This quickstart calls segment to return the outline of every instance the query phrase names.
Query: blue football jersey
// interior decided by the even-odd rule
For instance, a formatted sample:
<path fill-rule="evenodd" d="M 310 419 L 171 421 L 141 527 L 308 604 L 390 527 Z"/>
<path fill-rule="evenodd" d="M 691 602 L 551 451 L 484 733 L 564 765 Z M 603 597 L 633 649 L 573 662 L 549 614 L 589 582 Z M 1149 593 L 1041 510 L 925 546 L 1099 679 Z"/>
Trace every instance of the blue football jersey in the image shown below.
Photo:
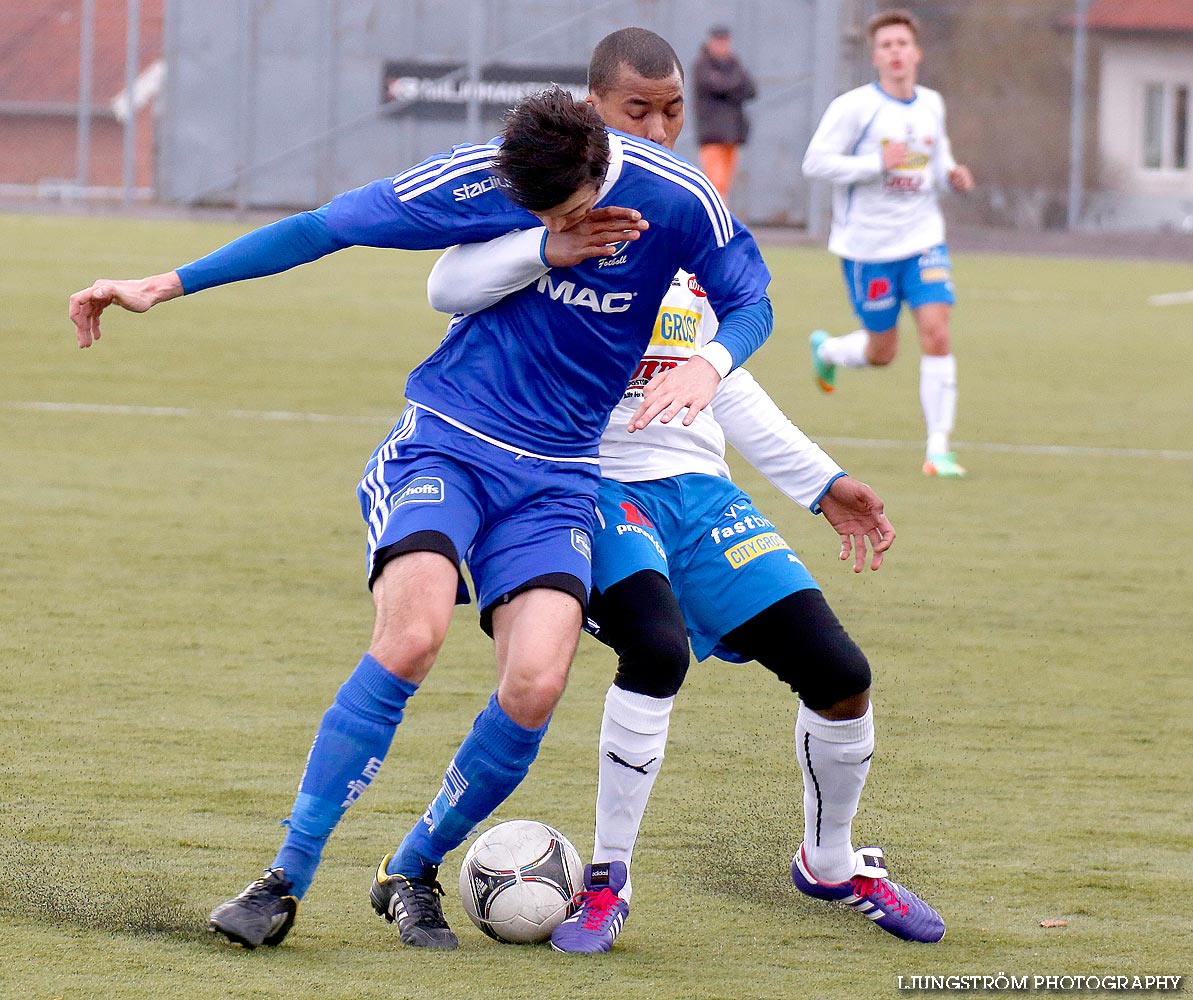
<path fill-rule="evenodd" d="M 454 320 L 438 349 L 408 377 L 406 398 L 499 443 L 546 457 L 594 458 L 604 425 L 646 349 L 662 298 L 679 268 L 698 275 L 721 322 L 717 338 L 739 365 L 770 333 L 769 274 L 753 237 L 730 213 L 710 182 L 695 167 L 656 144 L 609 129 L 610 165 L 596 204 L 638 209 L 651 226 L 635 241 L 627 241 L 611 256 L 591 259 L 571 268 L 554 268 L 535 283 L 482 312 Z M 352 245 L 432 250 L 466 242 L 483 242 L 512 231 L 541 226 L 539 219 L 510 202 L 492 168 L 499 146 L 495 143 L 459 145 L 397 175 L 336 196 L 329 204 L 256 230 L 177 271 L 186 294 L 227 282 L 276 273 Z"/>
<path fill-rule="evenodd" d="M 729 212 L 713 187 L 697 169 L 656 144 L 610 130 L 610 166 L 596 204 L 636 208 L 651 225 L 637 240 L 624 242 L 612 256 L 590 259 L 572 268 L 554 268 L 536 282 L 482 312 L 455 319 L 438 349 L 409 375 L 406 398 L 501 443 L 550 457 L 595 456 L 604 426 L 648 344 L 662 298 L 679 268 L 698 274 L 719 317 L 765 299 L 770 276 L 752 236 Z M 431 247 L 486 238 L 487 228 L 527 228 L 541 224 L 534 217 L 512 208 L 492 170 L 497 145 L 468 145 L 425 162 L 394 178 L 340 195 L 328 205 L 328 225 L 335 236 L 346 244 Z"/>

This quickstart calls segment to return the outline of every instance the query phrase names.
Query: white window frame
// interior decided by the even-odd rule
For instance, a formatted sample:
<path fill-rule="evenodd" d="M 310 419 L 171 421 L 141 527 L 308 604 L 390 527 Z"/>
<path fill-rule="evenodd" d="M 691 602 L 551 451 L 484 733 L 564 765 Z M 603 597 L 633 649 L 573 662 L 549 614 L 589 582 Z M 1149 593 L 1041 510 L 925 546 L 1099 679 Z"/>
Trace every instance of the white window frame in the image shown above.
<path fill-rule="evenodd" d="M 1139 101 L 1141 129 L 1138 140 L 1138 163 L 1140 171 L 1151 175 L 1168 173 L 1183 174 L 1193 169 L 1193 80 L 1152 80 L 1142 82 Z M 1179 151 L 1183 157 L 1183 164 L 1178 164 L 1177 147 L 1178 131 L 1177 113 L 1178 105 L 1177 94 L 1183 90 L 1184 94 L 1183 121 L 1184 149 Z M 1149 100 L 1158 92 L 1159 98 L 1159 135 L 1154 135 L 1153 128 L 1157 123 L 1149 117 Z M 1148 155 L 1155 141 L 1159 146 L 1159 163 L 1148 163 Z"/>

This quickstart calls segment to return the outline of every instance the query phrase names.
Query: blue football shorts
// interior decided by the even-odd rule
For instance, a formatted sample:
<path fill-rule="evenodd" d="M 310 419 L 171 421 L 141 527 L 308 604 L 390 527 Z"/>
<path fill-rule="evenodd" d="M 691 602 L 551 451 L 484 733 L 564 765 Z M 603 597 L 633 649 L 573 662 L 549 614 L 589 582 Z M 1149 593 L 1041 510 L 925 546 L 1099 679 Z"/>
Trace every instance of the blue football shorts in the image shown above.
<path fill-rule="evenodd" d="M 357 492 L 368 529 L 367 569 L 370 585 L 380 570 L 377 554 L 419 532 L 435 532 L 449 539 L 458 559 L 467 565 L 482 613 L 530 582 L 552 577 L 584 604 L 591 586 L 591 545 L 595 492 L 600 479 L 598 465 L 527 457 L 491 444 L 411 405 L 370 459 Z M 457 603 L 468 603 L 468 591 L 462 579 Z"/>
<path fill-rule="evenodd" d="M 955 296 L 947 245 L 943 243 L 906 259 L 877 263 L 868 263 L 842 259 L 844 279 L 854 312 L 867 331 L 879 333 L 895 328 L 902 303 L 906 302 L 911 309 L 932 303 L 954 304 Z"/>
<path fill-rule="evenodd" d="M 739 663 L 743 658 L 719 645 L 721 638 L 783 597 L 802 590 L 819 589 L 810 572 L 744 492 L 727 479 L 704 474 L 689 474 L 667 479 L 630 483 L 602 480 L 597 495 L 597 523 L 594 543 L 593 582 L 601 591 L 641 570 L 654 570 L 667 577 L 683 612 L 694 654 L 700 661 L 712 655 Z"/>

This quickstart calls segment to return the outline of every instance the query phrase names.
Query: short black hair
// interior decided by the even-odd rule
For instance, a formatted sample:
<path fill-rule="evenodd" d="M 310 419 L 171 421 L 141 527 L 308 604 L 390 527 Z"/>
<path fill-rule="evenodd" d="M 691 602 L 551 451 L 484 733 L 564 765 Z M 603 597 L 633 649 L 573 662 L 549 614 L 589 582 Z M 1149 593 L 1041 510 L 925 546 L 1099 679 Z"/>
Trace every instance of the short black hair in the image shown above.
<path fill-rule="evenodd" d="M 576 100 L 570 92 L 556 85 L 543 91 L 521 98 L 505 116 L 504 138 L 494 165 L 494 173 L 506 183 L 505 194 L 516 204 L 532 212 L 544 211 L 563 204 L 586 184 L 601 184 L 609 166 L 609 145 L 606 127 L 594 108 L 586 102 Z"/>
<path fill-rule="evenodd" d="M 617 82 L 622 65 L 626 65 L 642 77 L 652 80 L 664 79 L 678 72 L 682 82 L 684 74 L 682 65 L 673 47 L 659 35 L 645 28 L 629 27 L 612 32 L 597 43 L 590 61 L 588 76 L 589 91 L 599 96 L 606 94 Z"/>

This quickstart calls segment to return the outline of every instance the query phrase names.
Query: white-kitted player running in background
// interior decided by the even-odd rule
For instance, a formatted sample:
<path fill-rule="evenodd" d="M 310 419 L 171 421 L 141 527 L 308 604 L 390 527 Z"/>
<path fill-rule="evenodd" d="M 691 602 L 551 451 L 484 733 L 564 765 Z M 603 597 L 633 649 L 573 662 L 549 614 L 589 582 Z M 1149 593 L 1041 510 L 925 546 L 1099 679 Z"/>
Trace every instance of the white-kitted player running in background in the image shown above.
<path fill-rule="evenodd" d="M 806 151 L 802 169 L 806 177 L 833 181 L 833 216 L 828 248 L 841 258 L 847 292 L 863 328 L 836 338 L 819 329 L 810 338 L 814 374 L 822 391 L 833 392 L 838 367 L 888 366 L 897 355 L 898 313 L 906 301 L 915 319 L 921 346 L 920 397 L 927 429 L 924 474 L 955 479 L 966 475 L 950 448 L 957 394 L 956 362 L 951 350 L 949 322 L 955 295 L 938 192 L 945 187 L 968 193 L 975 183 L 968 168 L 955 162 L 945 126 L 945 106 L 939 93 L 916 83 L 921 56 L 915 19 L 905 10 L 891 10 L 873 17 L 867 27 L 879 80 L 840 95 L 829 105 Z"/>

